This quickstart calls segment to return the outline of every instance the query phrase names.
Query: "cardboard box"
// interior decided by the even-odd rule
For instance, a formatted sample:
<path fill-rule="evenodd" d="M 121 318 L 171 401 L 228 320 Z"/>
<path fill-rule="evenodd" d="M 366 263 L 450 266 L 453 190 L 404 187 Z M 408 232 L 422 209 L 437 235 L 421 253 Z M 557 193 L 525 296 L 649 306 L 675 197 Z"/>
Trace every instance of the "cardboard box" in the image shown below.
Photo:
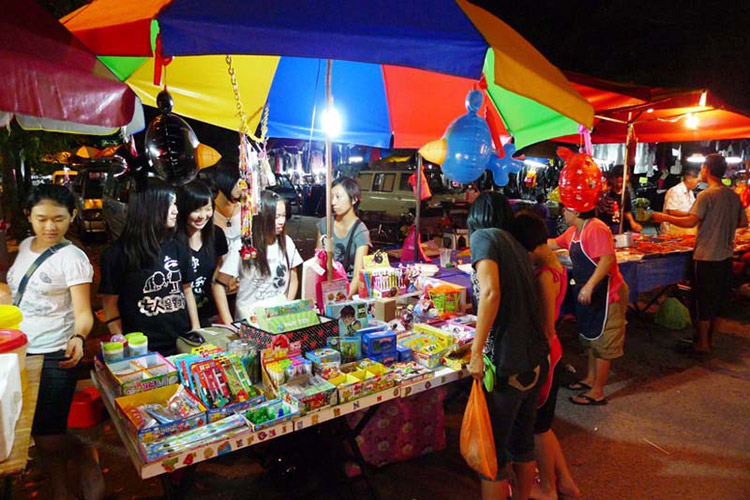
<path fill-rule="evenodd" d="M 187 417 L 167 423 L 140 428 L 133 415 L 129 410 L 148 404 L 159 404 L 164 406 L 167 402 L 182 386 L 176 384 L 121 397 L 115 399 L 116 405 L 128 423 L 128 429 L 138 442 L 148 443 L 207 424 L 206 408 L 198 399 L 193 397 L 189 391 L 185 390 L 187 397 L 192 397 L 201 411 Z"/>
<path fill-rule="evenodd" d="M 316 411 L 329 406 L 335 406 L 338 402 L 338 397 L 336 387 L 328 381 L 319 376 L 308 376 L 298 377 L 287 382 L 282 388 L 297 401 L 299 409 L 300 415 L 305 415 L 311 412 Z"/>
<path fill-rule="evenodd" d="M 179 383 L 179 379 L 176 368 L 171 362 L 156 352 L 105 364 L 98 355 L 95 359 L 95 367 L 101 378 L 108 386 L 116 397 L 129 395 Z"/>

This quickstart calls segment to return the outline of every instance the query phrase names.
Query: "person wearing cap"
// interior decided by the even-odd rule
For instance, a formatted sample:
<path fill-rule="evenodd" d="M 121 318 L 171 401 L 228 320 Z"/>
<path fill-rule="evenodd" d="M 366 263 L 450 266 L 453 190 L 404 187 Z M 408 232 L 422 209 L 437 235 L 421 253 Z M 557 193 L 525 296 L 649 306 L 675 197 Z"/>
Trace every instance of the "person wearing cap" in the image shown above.
<path fill-rule="evenodd" d="M 688 214 L 683 216 L 655 212 L 652 216 L 654 222 L 665 222 L 683 228 L 698 227 L 693 255 L 694 267 L 693 297 L 697 334 L 693 340 L 691 353 L 701 356 L 710 353 L 719 318 L 726 311 L 722 310 L 727 303 L 732 277 L 732 258 L 734 251 L 734 241 L 736 228 L 748 226 L 748 220 L 739 197 L 733 190 L 723 185 L 722 180 L 727 168 L 726 158 L 716 153 L 708 154 L 701 170 L 701 181 L 708 183 L 708 188 L 698 195 Z"/>
<path fill-rule="evenodd" d="M 691 167 L 686 170 L 682 181 L 668 190 L 665 197 L 664 208 L 664 212 L 669 215 L 683 217 L 689 215 L 691 207 L 695 201 L 695 196 L 694 191 L 700 181 L 700 169 Z M 660 226 L 660 232 L 663 234 L 671 234 L 675 235 L 688 234 L 696 234 L 696 228 L 684 228 L 663 221 Z"/>

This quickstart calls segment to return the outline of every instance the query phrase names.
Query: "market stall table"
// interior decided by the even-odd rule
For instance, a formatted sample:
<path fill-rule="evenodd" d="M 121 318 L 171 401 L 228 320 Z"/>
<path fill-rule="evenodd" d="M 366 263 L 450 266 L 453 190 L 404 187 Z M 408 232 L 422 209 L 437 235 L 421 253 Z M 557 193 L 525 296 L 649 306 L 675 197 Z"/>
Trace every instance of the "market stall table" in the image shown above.
<path fill-rule="evenodd" d="M 138 452 L 138 448 L 127 428 L 125 419 L 116 408 L 113 394 L 109 390 L 106 383 L 102 383 L 95 371 L 91 372 L 92 381 L 102 395 L 102 399 L 116 429 L 139 476 L 143 479 L 154 477 L 196 464 L 200 462 L 257 444 L 265 442 L 280 436 L 305 429 L 345 415 L 376 406 L 382 403 L 396 398 L 409 396 L 462 379 L 468 374 L 467 370 L 457 371 L 443 366 L 435 371 L 433 378 L 412 384 L 400 385 L 361 398 L 295 418 L 290 422 L 281 423 L 254 433 L 248 428 L 232 431 L 219 437 L 212 442 L 191 448 L 180 453 L 152 462 L 144 462 Z"/>
<path fill-rule="evenodd" d="M 6 461 L 0 462 L 0 477 L 4 477 L 4 487 L 2 499 L 10 499 L 12 495 L 12 480 L 14 475 L 19 475 L 25 470 L 28 460 L 28 454 L 32 426 L 36 407 L 43 361 L 43 356 L 28 356 L 26 360 L 27 384 L 23 392 L 23 406 L 20 417 L 16 425 L 13 448 L 9 457 Z"/>

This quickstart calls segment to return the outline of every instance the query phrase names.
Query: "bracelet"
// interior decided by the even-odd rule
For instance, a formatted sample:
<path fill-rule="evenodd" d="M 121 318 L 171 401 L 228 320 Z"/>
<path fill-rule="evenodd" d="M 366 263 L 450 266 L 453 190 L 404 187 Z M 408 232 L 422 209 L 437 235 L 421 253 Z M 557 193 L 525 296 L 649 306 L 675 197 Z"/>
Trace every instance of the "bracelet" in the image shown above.
<path fill-rule="evenodd" d="M 77 338 L 81 339 L 82 343 L 82 349 L 85 349 L 85 343 L 86 337 L 80 334 L 76 334 L 72 336 L 71 339 Z"/>
<path fill-rule="evenodd" d="M 118 316 L 114 318 L 112 318 L 110 319 L 105 321 L 104 324 L 108 325 L 109 324 L 116 321 L 120 320 L 121 318 L 122 317 Z"/>

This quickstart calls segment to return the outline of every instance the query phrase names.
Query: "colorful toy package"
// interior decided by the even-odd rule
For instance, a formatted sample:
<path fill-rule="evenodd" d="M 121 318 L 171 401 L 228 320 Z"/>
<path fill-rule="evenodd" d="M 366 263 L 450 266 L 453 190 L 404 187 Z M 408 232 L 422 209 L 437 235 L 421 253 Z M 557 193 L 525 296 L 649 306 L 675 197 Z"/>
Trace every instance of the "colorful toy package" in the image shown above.
<path fill-rule="evenodd" d="M 131 432 L 138 441 L 148 443 L 181 432 L 207 424 L 206 407 L 181 385 L 175 384 L 143 392 L 121 397 L 115 399 L 116 405 L 127 420 Z"/>
<path fill-rule="evenodd" d="M 391 370 L 393 370 L 397 384 L 405 385 L 414 384 L 434 377 L 434 371 L 419 364 L 413 361 L 407 362 L 397 362 L 390 366 Z"/>
<path fill-rule="evenodd" d="M 394 372 L 382 364 L 366 358 L 354 363 L 350 363 L 341 367 L 342 374 L 328 381 L 337 387 L 339 399 L 339 403 L 344 403 L 373 393 L 382 391 L 394 386 L 396 384 Z"/>
<path fill-rule="evenodd" d="M 322 377 L 315 375 L 304 375 L 289 380 L 281 389 L 293 397 L 298 403 L 300 415 L 304 415 L 311 412 L 327 407 L 336 405 L 338 402 L 336 387 Z"/>
<path fill-rule="evenodd" d="M 148 354 L 106 364 L 97 357 L 96 362 L 96 368 L 111 389 L 115 396 L 128 395 L 178 383 L 177 371 L 174 365 L 158 353 L 148 353 Z"/>
<path fill-rule="evenodd" d="M 296 342 L 285 348 L 278 347 L 261 351 L 261 366 L 265 392 L 268 398 L 271 399 L 279 397 L 281 393 L 281 386 L 291 379 L 300 376 L 313 374 L 312 361 L 301 356 L 301 348 L 300 344 Z"/>
<path fill-rule="evenodd" d="M 283 333 L 320 324 L 320 320 L 314 308 L 312 300 L 297 300 L 291 302 L 269 307 L 262 308 L 255 311 L 260 328 L 268 332 L 275 333 Z"/>
<path fill-rule="evenodd" d="M 368 313 L 369 306 L 367 302 L 359 300 L 343 302 L 326 305 L 326 315 L 331 318 L 338 320 L 339 328 L 339 335 L 343 337 L 355 335 L 358 330 L 368 327 L 370 317 Z"/>
<path fill-rule="evenodd" d="M 251 429 L 256 432 L 262 429 L 270 427 L 280 423 L 290 421 L 295 417 L 299 415 L 299 409 L 296 400 L 291 396 L 287 394 L 284 398 L 273 399 L 249 409 L 245 415 L 250 422 Z"/>
<path fill-rule="evenodd" d="M 399 338 L 398 342 L 399 344 L 412 350 L 412 355 L 415 360 L 427 368 L 434 369 L 439 366 L 443 357 L 455 349 L 457 345 L 452 335 L 432 326 L 423 324 L 415 324 L 411 334 Z"/>

